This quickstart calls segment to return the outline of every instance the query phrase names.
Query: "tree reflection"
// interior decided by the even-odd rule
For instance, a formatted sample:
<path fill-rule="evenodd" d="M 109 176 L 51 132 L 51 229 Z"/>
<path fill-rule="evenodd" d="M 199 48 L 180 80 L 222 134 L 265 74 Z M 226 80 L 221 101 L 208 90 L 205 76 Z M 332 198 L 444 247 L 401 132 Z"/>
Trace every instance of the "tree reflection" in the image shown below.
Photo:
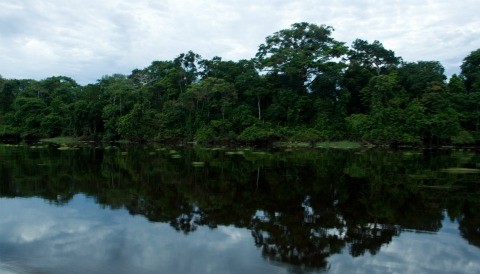
<path fill-rule="evenodd" d="M 480 247 L 480 205 L 477 201 L 476 203 L 467 203 L 464 209 L 464 215 L 460 218 L 459 223 L 459 228 L 461 235 L 471 244 Z"/>
<path fill-rule="evenodd" d="M 372 151 L 365 152 L 333 151 L 298 151 L 267 153 L 248 150 L 232 152 L 204 149 L 188 149 L 178 150 L 153 146 L 111 147 L 104 149 L 86 147 L 69 151 L 60 151 L 53 147 L 32 148 L 27 146 L 13 147 L 0 146 L 0 154 L 5 159 L 0 167 L 0 195 L 4 197 L 40 197 L 59 205 L 68 203 L 76 193 L 82 193 L 94 197 L 100 205 L 112 208 L 125 208 L 133 215 L 144 215 L 149 221 L 169 223 L 177 232 L 192 233 L 200 226 L 215 228 L 221 225 L 233 225 L 250 229 L 256 246 L 260 248 L 265 259 L 302 266 L 306 269 L 328 269 L 328 256 L 347 251 L 354 257 L 363 255 L 367 252 L 373 255 L 405 230 L 435 232 L 439 230 L 446 212 L 450 218 L 458 220 L 460 233 L 470 243 L 480 248 L 480 211 L 478 174 L 450 174 L 441 171 L 446 167 L 469 167 L 477 162 L 478 155 L 467 152 L 394 152 Z M 204 162 L 204 167 L 193 166 L 191 162 Z"/>

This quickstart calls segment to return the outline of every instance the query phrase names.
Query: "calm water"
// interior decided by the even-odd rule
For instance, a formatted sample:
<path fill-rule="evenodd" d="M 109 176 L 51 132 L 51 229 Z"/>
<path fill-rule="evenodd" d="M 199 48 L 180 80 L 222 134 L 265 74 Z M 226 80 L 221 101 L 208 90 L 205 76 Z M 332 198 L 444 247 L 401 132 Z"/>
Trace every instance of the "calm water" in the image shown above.
<path fill-rule="evenodd" d="M 83 146 L 75 150 L 65 150 L 51 145 L 21 146 L 1 145 L 0 150 L 0 273 L 393 273 L 480 273 L 480 172 L 480 154 L 472 151 L 351 151 L 333 150 L 258 152 L 252 150 L 176 149 L 150 146 L 106 147 Z"/>

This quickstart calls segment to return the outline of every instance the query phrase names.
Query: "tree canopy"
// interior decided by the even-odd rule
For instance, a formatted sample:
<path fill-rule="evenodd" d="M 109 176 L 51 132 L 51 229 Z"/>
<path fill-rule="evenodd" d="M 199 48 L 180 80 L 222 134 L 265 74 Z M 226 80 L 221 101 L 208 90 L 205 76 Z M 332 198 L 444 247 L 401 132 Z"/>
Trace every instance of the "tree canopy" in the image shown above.
<path fill-rule="evenodd" d="M 218 56 L 207 59 L 192 51 L 180 54 L 172 60 L 153 61 L 148 67 L 134 69 L 129 75 L 117 74 L 104 76 L 95 83 L 83 86 L 66 76 L 54 76 L 42 80 L 12 79 L 0 78 L 0 139 L 35 139 L 65 135 L 97 140 L 111 140 L 128 139 L 136 141 L 194 141 L 206 143 L 225 142 L 269 142 L 277 140 L 310 142 L 341 139 L 349 139 L 371 143 L 432 145 L 443 144 L 478 144 L 480 136 L 480 49 L 472 52 L 463 60 L 460 74 L 447 79 L 444 68 L 440 62 L 432 60 L 405 62 L 391 50 L 384 47 L 380 41 L 370 42 L 357 38 L 350 47 L 332 37 L 334 29 L 329 26 L 302 22 L 268 36 L 259 47 L 255 57 L 249 60 L 227 61 Z"/>

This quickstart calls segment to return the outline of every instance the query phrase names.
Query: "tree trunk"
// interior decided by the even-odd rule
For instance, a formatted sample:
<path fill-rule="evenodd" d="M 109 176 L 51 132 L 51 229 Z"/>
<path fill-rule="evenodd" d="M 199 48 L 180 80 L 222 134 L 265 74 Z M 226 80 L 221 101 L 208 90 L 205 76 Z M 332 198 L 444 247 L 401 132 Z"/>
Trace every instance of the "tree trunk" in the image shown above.
<path fill-rule="evenodd" d="M 257 99 L 258 115 L 258 119 L 261 120 L 261 111 L 260 98 L 258 94 L 257 95 Z"/>

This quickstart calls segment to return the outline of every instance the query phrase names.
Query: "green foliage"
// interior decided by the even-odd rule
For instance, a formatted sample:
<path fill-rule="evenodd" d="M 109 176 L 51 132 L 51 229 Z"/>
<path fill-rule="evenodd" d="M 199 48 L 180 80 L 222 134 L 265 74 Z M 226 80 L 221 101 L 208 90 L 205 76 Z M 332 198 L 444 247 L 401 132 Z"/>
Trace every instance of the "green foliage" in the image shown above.
<path fill-rule="evenodd" d="M 51 114 L 44 116 L 41 121 L 41 132 L 47 136 L 59 136 L 64 128 L 64 119 L 62 119 L 62 117 L 52 114 Z"/>
<path fill-rule="evenodd" d="M 256 116 L 255 118 L 253 107 L 252 107 L 248 105 L 242 104 L 238 106 L 232 111 L 232 116 L 231 120 L 233 129 L 238 133 L 244 129 L 254 124 L 259 120 Z"/>
<path fill-rule="evenodd" d="M 41 99 L 35 98 L 20 98 L 15 101 L 14 108 L 12 125 L 18 128 L 22 138 L 30 139 L 34 139 L 38 138 L 42 136 L 40 129 L 41 125 L 42 117 L 46 111 L 46 105 Z"/>
<path fill-rule="evenodd" d="M 369 108 L 369 102 L 365 102 L 362 97 L 361 90 L 366 87 L 370 80 L 374 75 L 374 73 L 368 69 L 351 63 L 345 72 L 343 79 L 342 85 L 348 92 L 348 100 L 346 106 L 349 114 L 360 113 L 367 113 Z"/>
<path fill-rule="evenodd" d="M 471 52 L 463 61 L 461 68 L 461 76 L 464 80 L 465 85 L 467 92 L 480 92 L 480 49 Z"/>
<path fill-rule="evenodd" d="M 45 142 L 59 144 L 72 144 L 80 142 L 79 138 L 73 137 L 56 137 L 52 138 L 45 138 L 40 140 L 41 142 Z"/>
<path fill-rule="evenodd" d="M 428 129 L 427 134 L 428 134 L 429 142 L 438 144 L 443 143 L 447 143 L 451 141 L 452 136 L 455 136 L 461 129 L 456 113 L 452 109 L 448 109 L 444 112 L 432 115 L 427 119 L 426 124 Z"/>
<path fill-rule="evenodd" d="M 371 44 L 364 40 L 356 39 L 352 44 L 352 48 L 348 54 L 351 65 L 356 66 L 360 66 L 374 72 L 378 75 L 382 73 L 390 71 L 395 68 L 399 65 L 401 61 L 401 57 L 396 57 L 393 51 L 385 49 L 382 44 L 376 40 Z"/>
<path fill-rule="evenodd" d="M 397 108 L 389 107 L 380 109 L 371 114 L 370 117 L 374 125 L 365 137 L 369 140 L 387 144 L 390 143 L 398 143 L 403 141 L 402 138 L 403 133 L 402 128 L 402 111 Z"/>
<path fill-rule="evenodd" d="M 265 123 L 258 123 L 244 129 L 241 134 L 237 138 L 239 141 L 244 142 L 255 143 L 270 142 L 278 139 L 280 136 L 277 131 L 271 124 Z"/>
<path fill-rule="evenodd" d="M 214 78 L 206 78 L 195 84 L 190 87 L 187 93 L 183 95 L 183 100 L 192 108 L 198 111 L 201 116 L 198 118 L 204 121 L 208 119 L 223 119 L 230 114 L 231 107 L 236 103 L 237 95 L 234 85 L 225 81 L 225 80 Z"/>
<path fill-rule="evenodd" d="M 266 38 L 266 43 L 260 45 L 256 56 L 261 69 L 267 71 L 273 75 L 282 83 L 284 87 L 296 90 L 301 93 L 306 92 L 309 86 L 317 77 L 322 76 L 322 72 L 327 71 L 334 58 L 339 58 L 347 52 L 347 49 L 342 42 L 338 42 L 331 37 L 333 28 L 325 25 L 319 26 L 303 22 L 299 23 L 293 24 L 291 29 L 284 29 Z"/>
<path fill-rule="evenodd" d="M 143 69 L 134 69 L 129 75 L 115 74 L 102 77 L 97 83 L 81 86 L 72 79 L 64 76 L 55 76 L 38 81 L 0 78 L 0 138 L 5 139 L 36 139 L 63 135 L 97 140 L 162 141 L 193 141 L 209 144 L 234 141 L 258 143 L 267 143 L 278 140 L 311 144 L 315 142 L 350 139 L 383 144 L 470 144 L 480 141 L 480 50 L 474 51 L 463 60 L 461 76 L 453 75 L 447 84 L 443 66 L 437 61 L 424 61 L 405 63 L 378 41 L 355 40 L 350 49 L 332 37 L 333 27 L 305 23 L 296 23 L 267 37 L 252 60 L 226 61 L 219 56 L 208 60 L 191 51 L 181 54 L 172 60 L 155 61 Z"/>
<path fill-rule="evenodd" d="M 390 106 L 395 102 L 391 99 L 397 98 L 403 95 L 404 91 L 397 81 L 396 75 L 382 75 L 380 76 L 375 76 L 371 78 L 368 84 L 361 92 L 363 99 L 370 108 L 375 111 L 384 107 Z"/>
<path fill-rule="evenodd" d="M 462 79 L 457 74 L 453 74 L 448 83 L 448 91 L 452 93 L 465 93 L 466 91 L 465 85 Z"/>
<path fill-rule="evenodd" d="M 312 143 L 317 141 L 321 139 L 322 135 L 322 132 L 314 128 L 302 127 L 297 127 L 292 130 L 292 134 L 288 137 L 291 141 L 302 142 L 307 142 Z"/>
<path fill-rule="evenodd" d="M 471 133 L 470 133 L 467 131 L 461 130 L 463 131 L 458 132 L 458 134 L 452 137 L 452 143 L 457 145 L 474 144 L 475 142 L 475 140 Z"/>
<path fill-rule="evenodd" d="M 204 144 L 206 144 L 213 143 L 216 137 L 216 133 L 213 127 L 205 125 L 201 127 L 196 131 L 194 140 L 199 143 Z"/>
<path fill-rule="evenodd" d="M 402 66 L 398 71 L 398 81 L 407 92 L 412 96 L 417 98 L 427 91 L 427 88 L 432 85 L 443 85 L 446 79 L 443 66 L 437 61 L 420 61 L 415 63 L 407 63 Z"/>
<path fill-rule="evenodd" d="M 373 126 L 373 124 L 371 120 L 370 119 L 369 115 L 363 114 L 353 114 L 346 118 L 347 127 L 349 135 L 350 136 L 356 140 L 358 140 L 362 139 L 368 135 Z"/>
<path fill-rule="evenodd" d="M 321 142 L 316 144 L 316 147 L 320 148 L 324 148 L 343 149 L 358 149 L 362 147 L 360 143 L 353 142 L 349 141 L 339 141 L 335 142 Z"/>
<path fill-rule="evenodd" d="M 140 104 L 137 103 L 129 113 L 121 117 L 118 122 L 118 132 L 121 137 L 131 140 L 139 141 L 150 140 L 154 137 L 157 131 L 157 127 L 155 123 L 154 112 L 150 110 L 146 109 Z"/>
<path fill-rule="evenodd" d="M 14 100 L 14 95 L 8 84 L 6 86 L 7 81 L 0 76 L 0 113 L 5 113 L 11 110 L 12 108 L 12 104 Z"/>
<path fill-rule="evenodd" d="M 4 124 L 0 126 L 0 140 L 8 140 L 8 141 L 12 140 L 16 140 L 20 139 L 20 133 L 18 129 L 18 128 L 12 126 L 7 124 Z"/>
<path fill-rule="evenodd" d="M 425 133 L 428 130 L 426 120 L 428 116 L 425 112 L 426 112 L 426 107 L 418 100 L 412 100 L 407 106 L 404 111 L 404 119 L 402 124 L 403 132 L 403 138 L 406 143 L 417 144 L 421 143 L 423 141 Z"/>

